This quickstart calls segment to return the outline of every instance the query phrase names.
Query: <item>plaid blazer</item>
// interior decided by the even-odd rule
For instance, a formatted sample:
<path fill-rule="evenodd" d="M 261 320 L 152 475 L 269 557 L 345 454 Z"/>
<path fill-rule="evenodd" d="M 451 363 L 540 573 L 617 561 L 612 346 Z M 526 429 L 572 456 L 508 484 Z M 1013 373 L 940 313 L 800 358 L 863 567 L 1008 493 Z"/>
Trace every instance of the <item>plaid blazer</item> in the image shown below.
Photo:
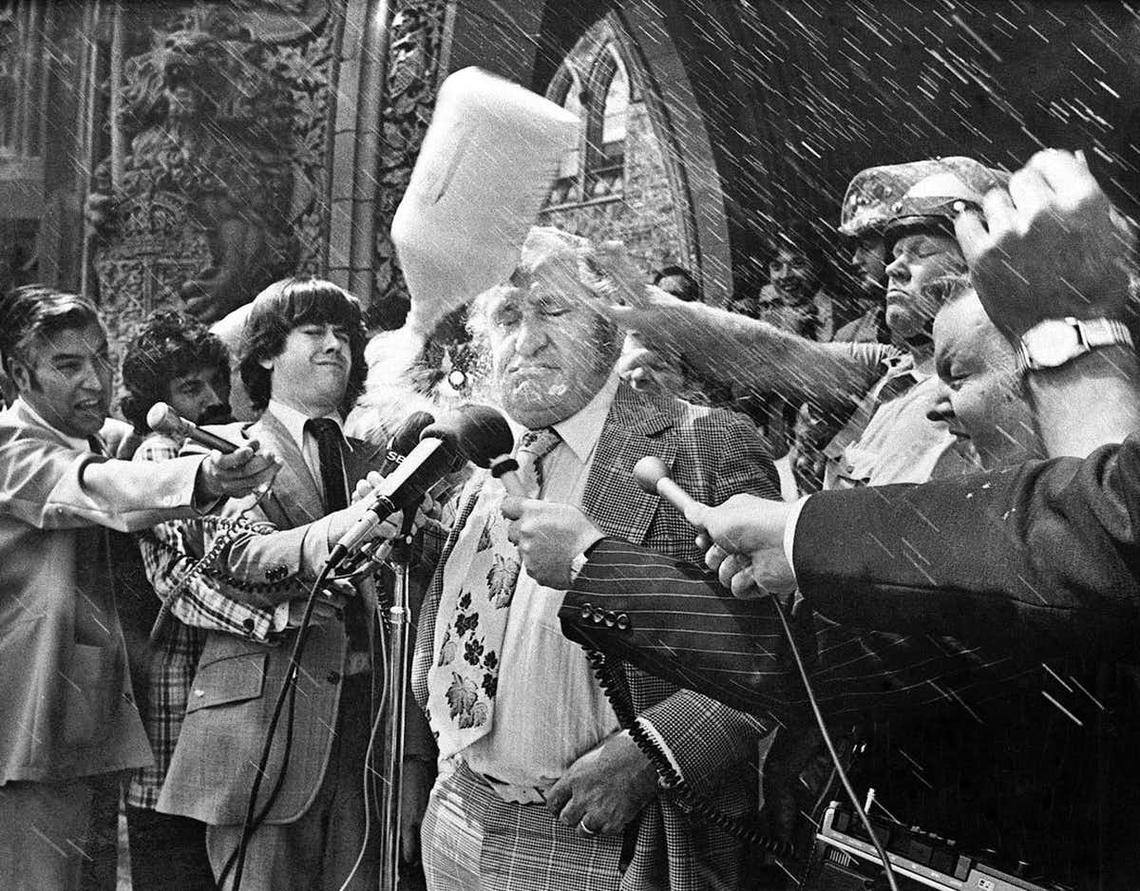
<path fill-rule="evenodd" d="M 745 419 L 721 410 L 711 410 L 672 399 L 652 399 L 623 384 L 617 390 L 599 440 L 580 506 L 608 534 L 646 545 L 682 559 L 698 558 L 693 529 L 673 506 L 641 489 L 632 474 L 633 465 L 647 454 L 662 458 L 677 483 L 703 502 L 718 504 L 739 491 L 778 498 L 777 473 L 756 431 Z M 626 675 L 635 711 L 653 722 L 693 789 L 714 796 L 723 813 L 743 815 L 752 808 L 749 760 L 755 753 L 759 732 L 757 722 L 717 701 L 626 665 Z M 696 825 L 673 801 L 661 796 L 642 812 L 635 824 L 633 854 L 622 880 L 622 889 L 670 889 L 676 891 L 739 887 L 741 845 L 719 828 Z M 413 665 L 413 693 L 422 708 L 427 702 L 427 671 L 433 657 L 434 627 L 446 562 L 475 504 L 473 495 L 461 507 L 424 603 Z"/>

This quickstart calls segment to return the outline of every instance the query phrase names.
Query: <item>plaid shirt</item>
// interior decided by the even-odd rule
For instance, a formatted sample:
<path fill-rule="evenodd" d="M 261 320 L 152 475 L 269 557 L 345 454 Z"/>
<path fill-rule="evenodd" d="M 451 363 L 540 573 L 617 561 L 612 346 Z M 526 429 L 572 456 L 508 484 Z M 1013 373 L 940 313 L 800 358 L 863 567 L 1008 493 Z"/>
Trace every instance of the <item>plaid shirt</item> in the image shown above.
<path fill-rule="evenodd" d="M 273 629 L 273 613 L 228 599 L 197 576 L 183 581 L 195 561 L 186 542 L 187 521 L 170 521 L 140 535 L 138 541 L 147 576 L 163 606 L 152 639 L 148 685 L 142 716 L 156 764 L 136 771 L 129 786 L 127 801 L 132 806 L 154 809 L 178 738 L 206 631 L 218 630 L 265 642 Z M 159 433 L 148 438 L 135 453 L 134 460 L 157 462 L 177 457 L 182 444 Z"/>

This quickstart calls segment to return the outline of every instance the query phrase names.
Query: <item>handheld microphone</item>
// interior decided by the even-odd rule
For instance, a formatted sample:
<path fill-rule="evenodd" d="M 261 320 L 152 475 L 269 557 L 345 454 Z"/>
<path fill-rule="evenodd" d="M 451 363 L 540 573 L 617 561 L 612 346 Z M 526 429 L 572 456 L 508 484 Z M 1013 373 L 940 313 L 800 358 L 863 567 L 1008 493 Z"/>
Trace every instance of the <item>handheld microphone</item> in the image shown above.
<path fill-rule="evenodd" d="M 656 456 L 649 455 L 642 458 L 634 465 L 633 474 L 641 488 L 651 494 L 658 494 L 682 512 L 688 522 L 695 526 L 703 526 L 703 519 L 707 506 L 695 500 L 669 477 L 667 468 L 662 460 Z"/>
<path fill-rule="evenodd" d="M 481 430 L 486 452 L 481 456 L 473 455 L 468 459 L 480 467 L 490 469 L 493 477 L 500 480 L 509 494 L 525 498 L 527 491 L 518 473 L 519 467 L 517 460 L 511 454 L 514 449 L 514 436 L 504 415 L 495 408 L 485 405 L 473 404 L 461 407 L 459 411 L 466 417 L 469 423 Z"/>
<path fill-rule="evenodd" d="M 157 402 L 149 410 L 146 417 L 147 425 L 154 431 L 164 433 L 176 439 L 188 438 L 208 448 L 226 454 L 232 453 L 238 449 L 238 445 L 202 429 L 193 423 L 181 417 L 166 402 Z"/>

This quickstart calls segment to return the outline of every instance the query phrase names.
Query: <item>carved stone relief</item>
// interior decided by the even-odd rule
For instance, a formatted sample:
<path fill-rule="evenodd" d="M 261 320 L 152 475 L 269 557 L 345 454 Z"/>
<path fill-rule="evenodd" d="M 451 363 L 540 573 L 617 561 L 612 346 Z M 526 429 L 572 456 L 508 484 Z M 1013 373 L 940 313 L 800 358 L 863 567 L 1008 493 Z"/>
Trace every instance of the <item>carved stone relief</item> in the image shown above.
<path fill-rule="evenodd" d="M 295 271 L 318 272 L 326 220 L 323 182 L 334 33 L 329 2 L 306 1 L 261 10 L 257 3 L 195 4 L 160 24 L 151 49 L 127 60 L 123 70 L 119 126 L 127 148 L 122 159 L 108 158 L 97 168 L 87 214 L 96 235 L 94 262 L 103 306 L 111 328 L 122 337 L 153 308 L 183 308 L 210 322 L 251 299 L 267 283 Z"/>
<path fill-rule="evenodd" d="M 445 37 L 448 2 L 444 0 L 411 0 L 399 5 L 392 22 L 386 95 L 382 118 L 383 135 L 376 206 L 375 287 L 372 304 L 382 316 L 378 321 L 387 328 L 399 323 L 408 302 L 407 288 L 395 260 L 395 252 L 389 236 L 392 218 L 406 187 L 433 109 L 440 78 L 440 66 Z"/>

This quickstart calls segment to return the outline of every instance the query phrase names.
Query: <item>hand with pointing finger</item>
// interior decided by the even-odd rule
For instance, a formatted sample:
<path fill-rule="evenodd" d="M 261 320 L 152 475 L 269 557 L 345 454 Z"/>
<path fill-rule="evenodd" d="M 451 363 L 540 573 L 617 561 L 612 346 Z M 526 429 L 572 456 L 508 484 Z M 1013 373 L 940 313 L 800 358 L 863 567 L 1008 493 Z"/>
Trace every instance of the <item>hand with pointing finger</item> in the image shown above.
<path fill-rule="evenodd" d="M 989 316 L 1008 336 L 1019 337 L 1040 321 L 1066 317 L 1123 319 L 1129 292 L 1128 259 L 1131 241 L 1107 197 L 1090 172 L 1083 154 L 1054 150 L 1040 152 L 1010 178 L 1008 190 L 993 189 L 984 199 L 985 223 L 973 212 L 962 213 L 955 222 L 956 232 L 971 273 L 971 280 Z"/>

